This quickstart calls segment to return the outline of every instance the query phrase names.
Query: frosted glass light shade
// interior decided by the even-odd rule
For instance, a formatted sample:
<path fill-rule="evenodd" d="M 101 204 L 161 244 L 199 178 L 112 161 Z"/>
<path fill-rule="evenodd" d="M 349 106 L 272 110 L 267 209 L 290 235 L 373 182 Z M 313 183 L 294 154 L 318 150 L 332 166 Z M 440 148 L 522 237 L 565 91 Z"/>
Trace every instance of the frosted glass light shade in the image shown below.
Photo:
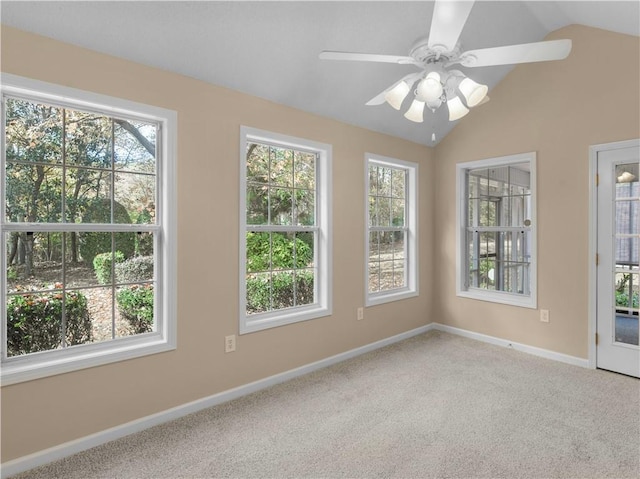
<path fill-rule="evenodd" d="M 488 90 L 488 86 L 479 84 L 469 78 L 464 78 L 461 82 L 459 86 L 460 91 L 464 97 L 468 106 L 473 107 L 477 105 L 484 99 L 487 94 Z"/>
<path fill-rule="evenodd" d="M 423 122 L 423 115 L 425 103 L 419 100 L 414 99 L 408 111 L 404 115 L 408 120 L 419 123 Z"/>
<path fill-rule="evenodd" d="M 459 97 L 456 96 L 451 99 L 447 101 L 447 103 L 449 110 L 449 121 L 454 121 L 459 119 L 465 116 L 469 111 L 464 105 Z"/>
<path fill-rule="evenodd" d="M 400 109 L 403 101 L 409 93 L 410 89 L 409 85 L 404 81 L 402 81 L 394 87 L 385 93 L 384 97 L 387 103 L 397 110 Z"/>
<path fill-rule="evenodd" d="M 440 81 L 440 75 L 436 72 L 430 72 L 423 80 L 419 82 L 417 89 L 417 94 L 420 98 L 426 102 L 432 102 L 440 98 L 443 92 L 443 87 Z"/>

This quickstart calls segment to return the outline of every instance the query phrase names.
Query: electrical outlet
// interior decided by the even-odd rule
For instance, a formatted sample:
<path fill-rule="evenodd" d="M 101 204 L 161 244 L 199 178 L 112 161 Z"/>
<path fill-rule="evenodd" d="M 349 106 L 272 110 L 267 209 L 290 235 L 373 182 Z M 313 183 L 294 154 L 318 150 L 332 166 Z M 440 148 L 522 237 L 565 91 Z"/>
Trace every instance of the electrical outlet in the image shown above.
<path fill-rule="evenodd" d="M 550 319 L 550 315 L 549 310 L 541 309 L 540 312 L 540 321 L 542 322 L 549 323 Z"/>
<path fill-rule="evenodd" d="M 357 320 L 363 320 L 364 318 L 364 312 L 363 307 L 359 307 L 358 309 L 357 307 Z"/>
<path fill-rule="evenodd" d="M 230 336 L 225 336 L 225 353 L 227 353 L 232 352 L 236 350 L 236 336 L 234 335 L 228 335 Z"/>

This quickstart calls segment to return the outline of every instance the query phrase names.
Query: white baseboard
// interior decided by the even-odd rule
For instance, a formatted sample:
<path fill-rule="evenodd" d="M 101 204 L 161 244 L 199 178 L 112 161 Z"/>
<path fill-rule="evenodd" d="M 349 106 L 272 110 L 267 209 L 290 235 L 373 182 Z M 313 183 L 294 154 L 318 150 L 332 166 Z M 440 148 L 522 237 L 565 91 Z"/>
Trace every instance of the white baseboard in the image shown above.
<path fill-rule="evenodd" d="M 257 381 L 198 400 L 129 422 L 100 432 L 25 456 L 12 460 L 2 464 L 0 477 L 5 478 L 114 440 L 187 415 L 252 393 L 372 351 L 426 332 L 433 329 L 433 323 L 360 347 Z"/>
<path fill-rule="evenodd" d="M 510 348 L 518 351 L 553 360 L 573 365 L 587 368 L 591 367 L 588 359 L 580 358 L 549 350 L 515 342 L 454 327 L 437 323 L 429 324 L 431 330 L 441 331 L 457 335 L 476 340 L 495 345 Z"/>

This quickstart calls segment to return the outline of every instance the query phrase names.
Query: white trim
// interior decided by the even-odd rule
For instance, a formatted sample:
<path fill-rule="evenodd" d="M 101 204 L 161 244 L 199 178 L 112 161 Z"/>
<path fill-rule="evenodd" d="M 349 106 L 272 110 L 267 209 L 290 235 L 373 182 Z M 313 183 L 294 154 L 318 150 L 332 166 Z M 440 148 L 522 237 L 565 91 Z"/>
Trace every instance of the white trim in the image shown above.
<path fill-rule="evenodd" d="M 589 148 L 589 200 L 588 251 L 588 353 L 588 359 L 589 367 L 593 369 L 597 368 L 597 349 L 595 340 L 595 336 L 597 329 L 597 270 L 595 259 L 598 252 L 597 237 L 598 230 L 597 211 L 597 204 L 598 198 L 596 180 L 598 169 L 598 153 L 606 151 L 624 148 L 636 147 L 640 147 L 640 139 L 630 139 L 611 143 L 591 145 Z"/>
<path fill-rule="evenodd" d="M 419 164 L 365 152 L 365 168 L 364 209 L 365 213 L 364 224 L 364 280 L 365 306 L 368 307 L 418 296 L 419 292 L 419 282 L 418 267 L 419 263 L 418 244 L 418 220 L 419 216 L 418 187 Z M 406 171 L 407 175 L 405 202 L 407 210 L 406 217 L 407 244 L 405 246 L 405 264 L 406 284 L 404 288 L 373 293 L 369 293 L 368 287 L 369 281 L 369 273 L 368 269 L 369 261 L 369 167 L 371 162 L 376 164 Z"/>
<path fill-rule="evenodd" d="M 427 325 L 387 338 L 278 374 L 244 385 L 160 412 L 71 441 L 3 463 L 1 469 L 1 477 L 5 478 L 66 457 L 169 421 L 203 410 L 307 374 L 312 372 L 381 348 L 427 332 L 433 329 L 432 325 Z"/>
<path fill-rule="evenodd" d="M 176 173 L 177 151 L 177 112 L 163 108 L 8 74 L 1 73 L 1 95 L 8 94 L 77 109 L 84 109 L 121 118 L 132 118 L 159 124 L 158 143 L 157 174 L 160 197 L 157 206 L 158 216 L 161 220 L 161 227 L 147 225 L 142 227 L 118 225 L 113 228 L 92 225 L 85 228 L 92 231 L 139 229 L 159 232 L 162 247 L 157 250 L 156 269 L 157 294 L 156 309 L 160 305 L 161 314 L 156 312 L 157 323 L 155 332 L 98 343 L 75 346 L 62 350 L 46 351 L 8 359 L 2 363 L 1 377 L 3 386 L 101 365 L 176 349 L 177 319 L 176 285 L 177 257 L 177 190 Z M 81 225 L 58 225 L 51 225 L 53 231 L 84 230 Z M 6 305 L 0 304 L 0 322 L 4 328 L 6 320 Z M 23 227 L 4 223 L 1 231 L 19 229 Z M 2 267 L 1 279 L 6 280 L 6 271 L 3 255 L 0 261 Z M 37 224 L 34 231 L 50 227 L 45 224 Z M 4 166 L 4 135 L 2 135 L 2 162 Z M 4 212 L 4 197 L 0 197 L 0 205 Z M 0 178 L 4 184 L 4 170 L 1 170 Z M 4 246 L 4 235 L 0 240 L 0 245 Z M 5 340 L 4 332 L 0 335 Z"/>
<path fill-rule="evenodd" d="M 280 134 L 241 125 L 240 130 L 239 220 L 239 333 L 244 334 L 332 315 L 332 145 Z M 318 157 L 316 165 L 316 226 L 318 242 L 315 249 L 317 272 L 315 280 L 317 297 L 314 305 L 296 307 L 252 315 L 246 315 L 246 229 L 246 149 L 248 140 L 272 145 L 316 153 Z M 288 226 L 283 229 L 291 230 Z"/>
<path fill-rule="evenodd" d="M 553 351 L 495 337 L 438 323 L 430 323 L 431 329 L 449 333 L 494 345 L 504 347 L 529 354 L 548 359 L 572 365 L 589 368 L 589 360 L 576 357 Z"/>
<path fill-rule="evenodd" d="M 461 297 L 533 309 L 537 308 L 537 178 L 536 168 L 537 156 L 535 151 L 500 157 L 459 163 L 456 166 L 456 295 Z M 531 201 L 530 209 L 532 222 L 531 231 L 531 261 L 529 270 L 530 274 L 530 296 L 498 291 L 487 291 L 476 288 L 465 288 L 465 277 L 461 271 L 465 267 L 466 245 L 464 240 L 466 229 L 462 222 L 466 215 L 466 202 L 463 197 L 466 193 L 466 183 L 464 171 L 473 168 L 482 168 L 494 166 L 502 166 L 529 161 L 530 167 L 530 179 Z"/>

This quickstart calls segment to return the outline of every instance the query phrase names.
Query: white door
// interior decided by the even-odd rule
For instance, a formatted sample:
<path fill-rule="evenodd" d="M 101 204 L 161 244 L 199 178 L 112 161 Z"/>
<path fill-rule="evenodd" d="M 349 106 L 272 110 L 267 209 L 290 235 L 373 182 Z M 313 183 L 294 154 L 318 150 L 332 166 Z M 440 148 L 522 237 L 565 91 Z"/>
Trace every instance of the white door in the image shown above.
<path fill-rule="evenodd" d="M 598 151 L 597 158 L 598 183 L 597 192 L 597 243 L 598 255 L 597 280 L 597 334 L 596 363 L 597 367 L 640 378 L 639 318 L 640 284 L 640 148 L 637 144 L 633 146 Z"/>

